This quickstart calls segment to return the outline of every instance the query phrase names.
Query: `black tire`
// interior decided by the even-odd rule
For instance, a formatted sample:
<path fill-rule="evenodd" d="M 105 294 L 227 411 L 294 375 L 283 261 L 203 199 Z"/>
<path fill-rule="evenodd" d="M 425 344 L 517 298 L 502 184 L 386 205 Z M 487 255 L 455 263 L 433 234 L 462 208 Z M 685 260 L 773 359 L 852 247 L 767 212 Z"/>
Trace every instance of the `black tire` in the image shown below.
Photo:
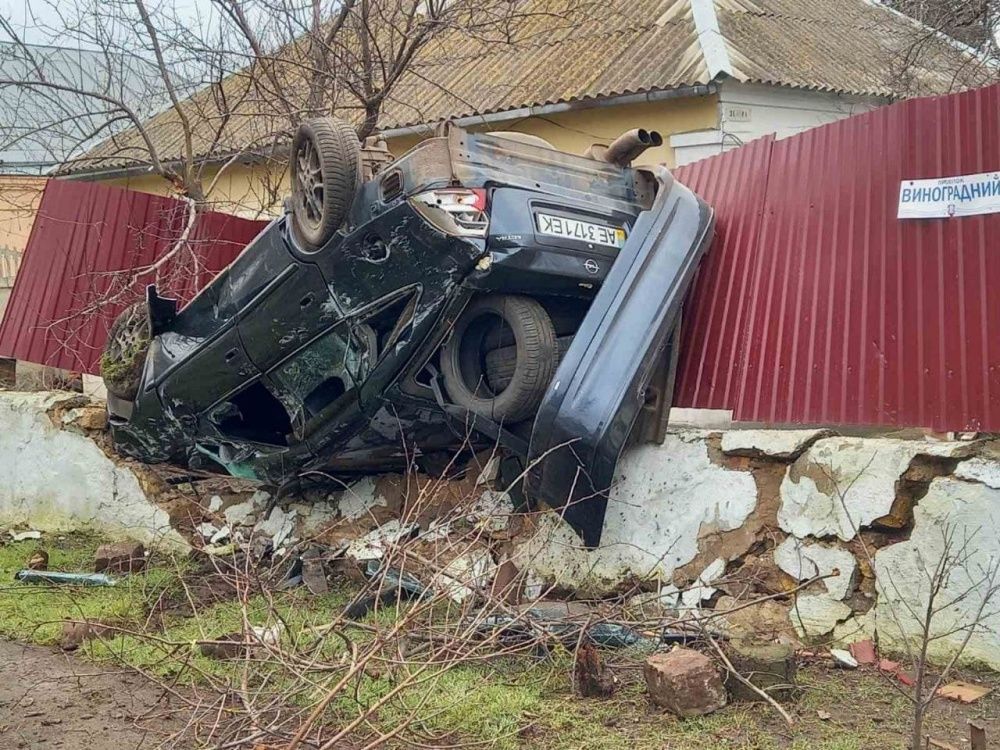
<path fill-rule="evenodd" d="M 489 351 L 485 359 L 487 383 L 494 392 L 506 389 L 513 377 L 517 362 L 517 346 L 506 346 Z M 560 364 L 573 339 L 573 335 L 567 336 L 558 336 L 556 340 L 556 368 Z"/>
<path fill-rule="evenodd" d="M 151 339 L 149 319 L 146 302 L 137 302 L 124 309 L 115 320 L 110 329 L 106 345 L 100 361 L 100 373 L 108 392 L 119 398 L 132 401 L 136 397 Z"/>
<path fill-rule="evenodd" d="M 498 421 L 514 423 L 533 417 L 539 406 L 556 368 L 556 337 L 552 322 L 544 308 L 532 298 L 512 295 L 491 295 L 473 301 L 459 318 L 449 339 L 441 349 L 441 368 L 445 389 L 452 401 L 474 413 Z M 516 361 L 513 373 L 505 388 L 498 391 L 491 389 L 486 373 L 486 359 L 491 351 L 506 346 L 505 335 L 513 335 Z"/>
<path fill-rule="evenodd" d="M 296 240 L 306 249 L 312 251 L 320 249 L 328 243 L 347 218 L 360 184 L 360 143 L 354 130 L 349 124 L 331 117 L 320 117 L 303 122 L 298 128 L 292 144 L 290 163 L 290 173 L 292 189 L 292 206 L 291 227 Z"/>

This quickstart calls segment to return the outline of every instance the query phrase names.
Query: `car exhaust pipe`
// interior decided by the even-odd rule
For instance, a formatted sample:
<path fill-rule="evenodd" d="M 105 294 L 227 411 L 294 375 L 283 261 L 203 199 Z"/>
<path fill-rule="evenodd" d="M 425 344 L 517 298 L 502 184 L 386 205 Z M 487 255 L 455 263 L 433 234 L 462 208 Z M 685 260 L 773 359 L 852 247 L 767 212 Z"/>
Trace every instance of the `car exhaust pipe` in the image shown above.
<path fill-rule="evenodd" d="M 614 140 L 598 157 L 607 162 L 622 167 L 628 166 L 649 148 L 658 147 L 663 144 L 663 137 L 656 131 L 648 131 L 641 128 L 637 128 L 624 133 Z"/>

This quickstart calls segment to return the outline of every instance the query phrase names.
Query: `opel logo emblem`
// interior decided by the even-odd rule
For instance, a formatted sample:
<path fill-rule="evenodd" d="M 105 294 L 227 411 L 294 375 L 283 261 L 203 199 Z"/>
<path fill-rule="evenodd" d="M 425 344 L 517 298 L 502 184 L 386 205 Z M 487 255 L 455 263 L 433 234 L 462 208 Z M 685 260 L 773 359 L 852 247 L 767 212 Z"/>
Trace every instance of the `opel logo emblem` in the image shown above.
<path fill-rule="evenodd" d="M 595 274 L 599 272 L 600 268 L 596 261 L 588 258 L 584 263 L 584 268 L 591 274 Z"/>

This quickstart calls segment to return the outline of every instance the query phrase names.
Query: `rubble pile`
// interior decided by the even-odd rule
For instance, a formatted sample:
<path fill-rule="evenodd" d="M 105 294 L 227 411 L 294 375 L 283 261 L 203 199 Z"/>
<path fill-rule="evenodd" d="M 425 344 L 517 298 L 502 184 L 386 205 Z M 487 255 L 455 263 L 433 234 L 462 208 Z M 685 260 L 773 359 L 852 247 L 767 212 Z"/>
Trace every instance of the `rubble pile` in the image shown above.
<path fill-rule="evenodd" d="M 828 430 L 680 430 L 669 432 L 663 445 L 638 445 L 621 458 L 619 480 L 611 493 L 601 547 L 589 551 L 554 512 L 522 513 L 497 479 L 496 459 L 482 454 L 448 480 L 419 474 L 367 477 L 349 485 L 311 489 L 286 497 L 237 478 L 175 477 L 110 456 L 103 443 L 98 405 L 64 394 L 0 394 L 0 473 L 0 524 L 14 531 L 63 529 L 74 524 L 97 525 L 156 547 L 168 543 L 222 556 L 238 550 L 298 562 L 297 583 L 321 594 L 333 569 L 363 578 L 405 540 L 411 565 L 399 580 L 438 591 L 461 603 L 494 593 L 516 607 L 554 599 L 615 603 L 636 619 L 687 620 L 729 642 L 776 648 L 759 654 L 735 647 L 733 658 L 757 659 L 771 666 L 757 671 L 791 680 L 786 650 L 836 647 L 876 640 L 884 650 L 919 632 L 920 623 L 895 615 L 927 602 L 925 566 L 945 549 L 944 527 L 971 539 L 963 565 L 983 570 L 1000 557 L 1000 537 L 990 531 L 1000 520 L 1000 462 L 993 442 L 946 439 L 835 436 Z M 1000 615 L 993 605 L 967 644 L 965 657 L 1000 669 Z M 974 616 L 979 603 L 973 597 L 955 598 L 940 620 L 955 632 L 933 641 L 931 656 L 947 660 L 967 634 L 953 625 Z M 66 483 L 45 466 L 57 451 Z M 17 450 L 20 460 L 3 461 L 3 452 Z M 421 569 L 419 559 L 436 562 Z M 660 646 L 665 634 L 652 634 Z"/>

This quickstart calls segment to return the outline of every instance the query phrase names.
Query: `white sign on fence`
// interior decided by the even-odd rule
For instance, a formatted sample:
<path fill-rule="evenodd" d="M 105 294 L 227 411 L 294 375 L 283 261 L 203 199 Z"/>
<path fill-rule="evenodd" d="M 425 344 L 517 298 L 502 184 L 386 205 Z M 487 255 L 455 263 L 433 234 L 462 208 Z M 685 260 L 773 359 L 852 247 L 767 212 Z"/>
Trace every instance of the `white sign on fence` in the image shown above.
<path fill-rule="evenodd" d="M 901 219 L 958 217 L 994 213 L 1000 213 L 1000 171 L 970 175 L 922 180 L 905 180 L 901 182 L 897 218 Z"/>

